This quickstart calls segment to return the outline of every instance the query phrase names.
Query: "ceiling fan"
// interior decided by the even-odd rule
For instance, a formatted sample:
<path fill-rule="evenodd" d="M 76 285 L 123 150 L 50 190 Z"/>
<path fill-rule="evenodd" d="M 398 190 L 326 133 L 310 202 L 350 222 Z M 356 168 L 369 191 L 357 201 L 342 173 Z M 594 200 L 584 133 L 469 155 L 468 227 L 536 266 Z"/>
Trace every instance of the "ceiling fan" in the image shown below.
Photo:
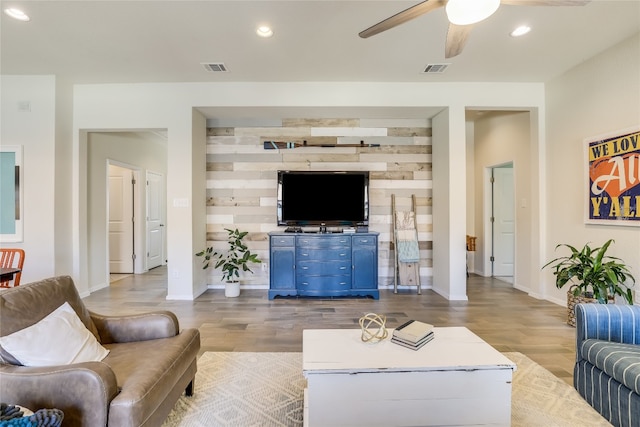
<path fill-rule="evenodd" d="M 398 13 L 358 33 L 361 38 L 367 38 L 395 27 L 408 21 L 428 13 L 441 7 L 445 7 L 449 23 L 445 48 L 445 58 L 451 58 L 457 56 L 462 52 L 471 30 L 474 24 L 487 18 L 493 14 L 501 4 L 510 5 L 533 6 L 582 6 L 590 2 L 590 0 L 425 0 Z"/>

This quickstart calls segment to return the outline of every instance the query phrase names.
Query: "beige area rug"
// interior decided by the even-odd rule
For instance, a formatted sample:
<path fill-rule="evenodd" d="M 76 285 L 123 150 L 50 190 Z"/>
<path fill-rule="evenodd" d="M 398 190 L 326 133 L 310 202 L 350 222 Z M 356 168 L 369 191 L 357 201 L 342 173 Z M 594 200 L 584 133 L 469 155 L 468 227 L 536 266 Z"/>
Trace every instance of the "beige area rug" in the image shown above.
<path fill-rule="evenodd" d="M 264 353 L 208 352 L 202 355 L 198 362 L 194 397 L 181 397 L 162 427 L 206 427 L 227 426 L 232 427 L 271 426 L 303 426 L 303 392 L 306 382 L 302 374 L 302 353 Z M 584 401 L 574 389 L 547 370 L 522 354 L 513 352 L 504 354 L 518 366 L 513 378 L 512 413 L 512 427 L 570 427 L 611 426 Z"/>
<path fill-rule="evenodd" d="M 574 388 L 558 378 L 549 371 L 522 354 L 515 352 L 505 352 L 504 355 L 517 364 L 517 369 L 514 374 L 512 392 L 512 426 L 578 427 L 605 426 L 612 426 L 583 399 Z"/>

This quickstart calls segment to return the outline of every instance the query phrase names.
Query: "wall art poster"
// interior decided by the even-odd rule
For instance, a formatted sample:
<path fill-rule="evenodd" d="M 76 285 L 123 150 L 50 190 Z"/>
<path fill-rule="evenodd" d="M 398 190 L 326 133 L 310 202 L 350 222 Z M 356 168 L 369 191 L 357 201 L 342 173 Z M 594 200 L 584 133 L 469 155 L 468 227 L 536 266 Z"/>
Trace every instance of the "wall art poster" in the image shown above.
<path fill-rule="evenodd" d="M 23 172 L 22 167 L 22 146 L 1 145 L 0 148 L 0 242 L 21 242 L 23 239 L 23 219 L 24 215 L 22 191 Z"/>
<path fill-rule="evenodd" d="M 588 210 L 587 223 L 640 226 L 640 127 L 632 130 L 616 132 L 613 136 L 588 138 L 587 142 L 588 158 Z"/>

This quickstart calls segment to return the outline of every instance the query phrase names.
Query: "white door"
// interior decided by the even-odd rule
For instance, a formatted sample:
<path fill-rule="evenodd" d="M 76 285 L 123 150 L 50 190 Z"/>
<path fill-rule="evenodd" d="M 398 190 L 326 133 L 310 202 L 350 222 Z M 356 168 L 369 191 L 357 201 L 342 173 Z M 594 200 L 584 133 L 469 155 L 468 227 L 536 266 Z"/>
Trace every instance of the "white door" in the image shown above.
<path fill-rule="evenodd" d="M 508 167 L 493 168 L 493 175 L 494 179 L 493 186 L 493 203 L 494 221 L 493 244 L 493 276 L 514 276 L 515 220 L 514 185 L 513 174 L 513 166 Z"/>
<path fill-rule="evenodd" d="M 109 265 L 110 273 L 134 273 L 134 239 L 133 206 L 133 171 L 128 169 L 113 165 L 109 165 L 108 219 L 109 223 Z"/>
<path fill-rule="evenodd" d="M 152 172 L 147 172 L 147 208 L 146 223 L 147 235 L 147 269 L 151 269 L 159 266 L 163 264 L 164 254 L 165 227 L 164 224 L 164 208 L 163 196 L 164 192 L 163 179 L 163 175 Z"/>

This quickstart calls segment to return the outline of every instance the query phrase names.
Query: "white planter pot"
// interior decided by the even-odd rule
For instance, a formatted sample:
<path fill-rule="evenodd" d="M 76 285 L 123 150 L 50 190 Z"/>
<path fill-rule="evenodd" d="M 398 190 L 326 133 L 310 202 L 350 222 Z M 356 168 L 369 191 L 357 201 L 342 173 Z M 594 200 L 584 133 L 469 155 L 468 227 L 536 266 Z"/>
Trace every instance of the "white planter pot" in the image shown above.
<path fill-rule="evenodd" d="M 240 282 L 226 282 L 225 285 L 225 296 L 228 297 L 238 297 L 240 293 Z"/>

